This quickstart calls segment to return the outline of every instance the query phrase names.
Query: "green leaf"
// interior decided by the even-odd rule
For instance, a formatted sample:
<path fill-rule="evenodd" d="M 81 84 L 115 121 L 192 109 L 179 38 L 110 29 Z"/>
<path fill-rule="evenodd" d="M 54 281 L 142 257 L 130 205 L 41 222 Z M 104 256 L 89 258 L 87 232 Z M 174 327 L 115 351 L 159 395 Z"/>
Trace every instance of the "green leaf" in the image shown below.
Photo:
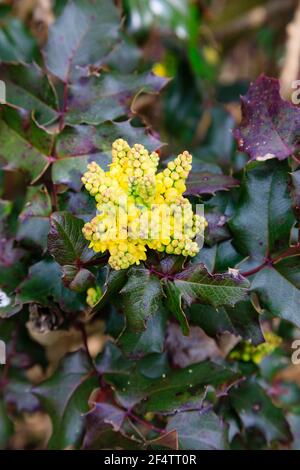
<path fill-rule="evenodd" d="M 19 216 L 19 225 L 16 237 L 18 241 L 21 241 L 23 245 L 39 247 L 43 250 L 47 247 L 47 236 L 50 228 L 49 217 L 52 211 L 51 204 L 51 200 L 47 190 L 43 185 L 28 188 L 24 207 Z"/>
<path fill-rule="evenodd" d="M 156 379 L 146 377 L 137 372 L 130 370 L 117 370 L 113 373 L 105 373 L 105 380 L 114 386 L 116 395 L 118 400 L 122 406 L 129 407 L 133 406 L 139 403 L 143 400 L 147 399 L 145 406 L 147 411 L 156 412 L 173 412 L 180 409 L 187 404 L 194 404 L 195 402 L 199 405 L 205 386 L 209 384 L 215 387 L 219 387 L 227 382 L 232 382 L 238 377 L 237 373 L 209 361 L 205 361 L 185 368 L 171 371 L 170 374 Z"/>
<path fill-rule="evenodd" d="M 128 436 L 122 431 L 121 427 L 124 421 L 126 421 L 126 412 L 122 409 L 108 403 L 95 403 L 93 408 L 85 415 L 86 425 L 86 432 L 83 444 L 83 449 L 92 449 L 96 450 L 103 449 L 131 449 L 136 450 L 139 446 L 140 442 L 132 436 Z"/>
<path fill-rule="evenodd" d="M 49 33 L 48 42 L 45 47 L 44 52 L 46 66 L 51 73 L 65 82 L 72 80 L 78 75 L 87 74 L 89 67 L 93 65 L 100 66 L 105 56 L 117 42 L 119 25 L 119 16 L 118 11 L 112 3 L 108 0 L 104 0 L 95 3 L 89 0 L 72 0 L 68 2 L 61 15 L 50 29 Z"/>
<path fill-rule="evenodd" d="M 29 270 L 28 277 L 19 285 L 19 292 L 17 296 L 17 300 L 24 303 L 37 302 L 44 306 L 51 305 L 52 300 L 58 302 L 61 308 L 66 311 L 74 313 L 85 308 L 85 303 L 83 299 L 75 293 L 64 287 L 62 283 L 60 266 L 55 261 L 45 259 L 33 265 Z"/>
<path fill-rule="evenodd" d="M 58 118 L 57 105 L 57 99 L 54 90 L 47 77 L 36 64 L 31 65 L 15 64 L 4 64 L 0 66 L 0 73 L 1 79 L 5 81 L 6 89 L 6 103 L 16 107 L 25 109 L 30 112 L 34 112 L 34 119 L 41 125 L 45 126 L 50 124 Z"/>
<path fill-rule="evenodd" d="M 244 254 L 256 259 L 263 259 L 268 253 L 272 253 L 287 246 L 289 242 L 290 230 L 294 222 L 287 185 L 289 168 L 287 162 L 280 162 L 274 160 L 262 163 L 252 163 L 248 165 L 242 184 L 240 198 L 234 214 L 229 223 L 230 228 L 234 236 L 234 243 L 240 253 Z"/>
<path fill-rule="evenodd" d="M 41 402 L 51 418 L 52 422 L 52 435 L 49 444 L 49 449 L 63 449 L 69 446 L 79 447 L 84 431 L 84 420 L 83 413 L 88 412 L 88 399 L 98 384 L 97 377 L 91 375 L 91 367 L 84 352 L 80 351 L 67 355 L 59 369 L 51 378 L 34 388 L 34 392 Z"/>
<path fill-rule="evenodd" d="M 289 426 L 284 416 L 283 410 L 275 406 L 261 386 L 256 383 L 247 382 L 232 390 L 230 394 L 230 402 L 232 406 L 238 414 L 245 428 L 252 428 L 252 427 L 260 429 L 269 443 L 278 440 L 282 442 L 290 441 L 291 437 Z"/>
<path fill-rule="evenodd" d="M 118 345 L 126 355 L 133 359 L 137 359 L 151 353 L 162 353 L 164 348 L 167 315 L 162 307 L 158 312 L 148 318 L 146 325 L 146 330 L 140 333 L 132 331 L 127 327 L 118 340 Z"/>
<path fill-rule="evenodd" d="M 93 273 L 87 269 L 83 268 L 79 268 L 73 265 L 64 265 L 62 268 L 62 279 L 65 286 L 74 291 L 79 292 L 84 292 L 90 287 L 95 284 L 95 277 Z"/>
<path fill-rule="evenodd" d="M 277 263 L 272 266 L 266 267 L 256 274 L 252 282 L 252 290 L 258 294 L 261 305 L 274 315 L 289 321 L 300 327 L 300 316 L 299 312 L 300 298 L 300 267 L 299 256 L 293 256 Z"/>
<path fill-rule="evenodd" d="M 122 122 L 115 122 L 109 121 L 96 126 L 91 126 L 81 125 L 73 127 L 66 126 L 61 134 L 59 134 L 57 141 L 57 158 L 52 167 L 52 175 L 54 183 L 59 184 L 59 183 L 66 184 L 71 188 L 78 191 L 82 186 L 81 177 L 86 170 L 87 164 L 92 161 L 96 161 L 103 169 L 111 162 L 111 154 L 113 141 L 120 137 L 126 140 L 132 145 L 138 142 L 142 144 L 150 151 L 157 150 L 162 144 L 159 140 L 154 137 L 143 127 L 134 127 L 130 120 Z"/>
<path fill-rule="evenodd" d="M 10 438 L 13 434 L 13 425 L 11 421 L 8 416 L 8 413 L 7 408 L 3 400 L 1 398 L 0 400 L 0 450 L 2 450 L 8 447 L 8 443 Z"/>
<path fill-rule="evenodd" d="M 126 282 L 127 276 L 126 271 L 122 270 L 118 271 L 113 270 L 107 267 L 107 271 L 105 283 L 102 289 L 103 293 L 101 297 L 97 303 L 93 308 L 90 314 L 92 316 L 95 314 L 105 306 L 109 300 L 111 300 L 115 294 L 118 294 Z"/>
<path fill-rule="evenodd" d="M 191 307 L 190 312 L 190 318 L 191 322 L 198 325 L 211 337 L 218 337 L 222 332 L 227 331 L 246 340 L 251 340 L 254 345 L 257 345 L 265 341 L 261 330 L 257 313 L 250 301 L 243 301 L 236 304 L 234 308 L 228 307 L 221 307 L 217 309 L 207 305 L 196 304 Z"/>
<path fill-rule="evenodd" d="M 0 34 L 0 60 L 7 62 L 14 62 L 18 61 L 23 62 L 30 62 L 37 57 L 37 51 L 36 42 L 22 22 L 16 18 L 11 18 L 1 27 Z"/>
<path fill-rule="evenodd" d="M 150 271 L 144 268 L 132 268 L 129 273 L 129 278 L 127 282 L 120 292 L 123 297 L 124 312 L 126 316 L 127 324 L 127 328 L 131 331 L 139 332 L 145 330 L 148 319 L 159 311 L 161 307 L 162 291 L 160 282 L 158 278 L 150 273 Z"/>
<path fill-rule="evenodd" d="M 226 428 L 224 424 L 216 414 L 211 411 L 208 411 L 204 413 L 194 411 L 188 412 L 179 413 L 170 419 L 166 429 L 169 431 L 176 430 L 178 434 L 179 448 L 183 450 L 225 450 L 228 448 Z"/>
<path fill-rule="evenodd" d="M 247 294 L 249 283 L 247 280 L 237 273 L 211 274 L 208 272 L 203 264 L 194 264 L 180 273 L 175 275 L 173 280 L 164 280 L 163 284 L 167 297 L 166 301 L 169 308 L 179 321 L 185 334 L 188 334 L 188 329 L 187 322 L 183 308 L 185 304 L 189 306 L 193 303 L 197 302 L 210 304 L 216 307 L 223 305 L 229 305 L 234 306 L 235 303 L 244 299 Z"/>
<path fill-rule="evenodd" d="M 48 155 L 50 155 L 51 141 L 51 136 L 36 125 L 29 113 L 24 111 L 11 108 L 7 106 L 1 108 L 0 119 L 0 161 L 3 167 L 11 170 L 18 169 L 23 171 L 28 174 L 32 182 L 36 181 L 46 170 L 49 165 Z"/>
<path fill-rule="evenodd" d="M 90 249 L 88 248 L 88 244 L 82 233 L 82 229 L 84 222 L 80 219 L 66 212 L 56 212 L 51 215 L 50 221 L 51 227 L 48 237 L 48 250 L 58 263 L 62 265 L 71 265 L 83 263 L 83 264 L 95 257 L 95 253 Z"/>
<path fill-rule="evenodd" d="M 215 192 L 224 190 L 228 190 L 239 185 L 239 181 L 230 176 L 222 174 L 206 172 L 192 172 L 189 177 L 187 181 L 187 187 L 186 194 L 189 195 L 215 194 Z"/>
<path fill-rule="evenodd" d="M 138 74 L 124 75 L 103 72 L 99 77 L 90 77 L 89 79 L 76 82 L 69 87 L 68 104 L 65 119 L 66 124 L 73 125 L 86 123 L 88 124 L 97 125 L 109 120 L 114 120 L 123 116 L 127 116 L 133 101 L 136 96 L 141 93 L 158 93 L 168 81 L 149 72 Z"/>

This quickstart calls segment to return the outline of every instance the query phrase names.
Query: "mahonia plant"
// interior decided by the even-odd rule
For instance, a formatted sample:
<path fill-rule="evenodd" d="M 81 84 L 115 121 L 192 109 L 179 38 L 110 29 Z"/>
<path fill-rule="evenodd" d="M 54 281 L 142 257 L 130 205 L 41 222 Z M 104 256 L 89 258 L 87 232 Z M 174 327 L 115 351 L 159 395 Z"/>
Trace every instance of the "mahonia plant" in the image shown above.
<path fill-rule="evenodd" d="M 125 269 L 134 264 L 139 265 L 142 260 L 146 260 L 146 247 L 170 254 L 189 256 L 193 257 L 199 252 L 199 246 L 194 240 L 198 233 L 203 235 L 204 229 L 207 224 L 204 218 L 197 214 L 193 214 L 191 203 L 182 195 L 186 190 L 185 182 L 192 167 L 192 156 L 186 151 L 179 155 L 175 160 L 168 163 L 167 168 L 157 174 L 159 155 L 155 152 L 149 153 L 142 144 L 135 144 L 132 148 L 124 139 L 117 139 L 112 145 L 112 162 L 109 171 L 105 172 L 97 163 L 93 162 L 88 165 L 88 170 L 81 179 L 85 187 L 96 200 L 98 213 L 92 220 L 84 225 L 83 232 L 86 239 L 90 241 L 89 247 L 96 252 L 110 251 L 109 263 L 114 270 Z"/>
<path fill-rule="evenodd" d="M 240 93 L 240 84 L 222 87 L 216 72 L 222 68 L 221 48 L 201 44 L 206 19 L 202 6 L 213 2 L 155 0 L 132 1 L 52 0 L 53 16 L 49 15 L 49 34 L 37 42 L 28 29 L 36 15 L 30 14 L 27 21 L 14 17 L 22 2 L 0 2 L 0 86 L 6 86 L 6 100 L 0 102 L 0 449 L 103 449 L 142 450 L 169 449 L 177 457 L 177 450 L 220 449 L 299 449 L 300 409 L 300 389 L 290 361 L 299 361 L 300 295 L 300 107 L 282 99 L 278 80 L 263 75 L 253 82 L 241 100 L 241 122 L 237 122 L 236 106 L 223 105 Z M 160 136 L 168 143 L 164 150 Z"/>

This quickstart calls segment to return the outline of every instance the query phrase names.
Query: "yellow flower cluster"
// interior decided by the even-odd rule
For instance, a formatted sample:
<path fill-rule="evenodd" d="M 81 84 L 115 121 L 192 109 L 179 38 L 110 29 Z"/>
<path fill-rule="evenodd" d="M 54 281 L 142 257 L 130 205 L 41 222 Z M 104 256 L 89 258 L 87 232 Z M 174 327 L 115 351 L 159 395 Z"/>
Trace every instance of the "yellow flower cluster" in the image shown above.
<path fill-rule="evenodd" d="M 281 343 L 281 338 L 269 331 L 264 333 L 265 340 L 266 342 L 259 345 L 255 346 L 249 342 L 243 342 L 239 350 L 235 350 L 230 353 L 230 358 L 244 361 L 245 362 L 249 362 L 251 361 L 258 365 L 264 358 L 272 353 Z"/>
<path fill-rule="evenodd" d="M 101 298 L 102 294 L 101 288 L 98 286 L 94 287 L 90 287 L 87 291 L 87 295 L 86 300 L 87 304 L 91 307 L 94 307 L 97 303 L 100 298 Z"/>
<path fill-rule="evenodd" d="M 194 214 L 190 202 L 182 196 L 186 189 L 185 182 L 191 169 L 192 157 L 188 152 L 183 152 L 161 172 L 157 174 L 157 168 L 159 161 L 158 154 L 154 152 L 150 153 L 143 145 L 135 144 L 132 148 L 124 139 L 117 139 L 112 146 L 112 162 L 109 171 L 105 172 L 94 162 L 88 165 L 88 169 L 81 179 L 85 187 L 97 202 L 98 215 L 83 226 L 83 233 L 86 239 L 90 241 L 90 247 L 97 252 L 110 251 L 109 264 L 115 269 L 125 269 L 133 264 L 139 264 L 141 260 L 146 260 L 146 247 L 164 252 L 187 256 L 194 256 L 199 250 L 198 244 L 194 240 L 197 234 L 204 229 L 207 223 L 203 217 Z"/>

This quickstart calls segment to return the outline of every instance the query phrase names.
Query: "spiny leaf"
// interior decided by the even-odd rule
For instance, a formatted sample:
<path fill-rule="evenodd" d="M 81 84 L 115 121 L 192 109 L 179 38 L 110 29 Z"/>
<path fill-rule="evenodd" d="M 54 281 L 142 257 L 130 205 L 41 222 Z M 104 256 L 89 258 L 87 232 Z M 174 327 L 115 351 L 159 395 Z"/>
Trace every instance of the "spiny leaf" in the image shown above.
<path fill-rule="evenodd" d="M 260 385 L 253 382 L 248 382 L 232 390 L 230 394 L 230 400 L 231 404 L 238 414 L 245 428 L 259 428 L 269 442 L 278 440 L 285 443 L 291 439 L 290 430 L 282 409 L 276 407 Z"/>
<path fill-rule="evenodd" d="M 141 331 L 145 329 L 147 320 L 153 315 L 157 313 L 161 307 L 162 291 L 159 279 L 150 273 L 150 271 L 144 268 L 134 268 L 130 270 L 129 279 L 121 291 L 124 301 L 124 311 L 126 316 L 128 328 L 133 331 Z"/>
<path fill-rule="evenodd" d="M 0 158 L 1 166 L 7 169 L 18 169 L 28 174 L 32 182 L 36 181 L 46 170 L 50 163 L 48 159 L 50 153 L 52 137 L 36 125 L 29 113 L 22 110 L 14 109 L 6 106 L 1 108 L 0 117 Z"/>
<path fill-rule="evenodd" d="M 92 65 L 100 66 L 105 56 L 116 43 L 118 38 L 119 20 L 118 12 L 114 5 L 108 0 L 103 0 L 100 2 L 96 2 L 89 0 L 72 0 L 68 2 L 61 15 L 50 29 L 48 41 L 44 49 L 45 61 L 47 67 L 50 72 L 65 82 L 73 79 L 77 76 L 88 73 L 88 68 Z"/>
<path fill-rule="evenodd" d="M 175 275 L 173 280 L 164 280 L 163 283 L 167 297 L 166 301 L 169 308 L 179 321 L 182 327 L 184 334 L 188 334 L 188 326 L 185 314 L 183 308 L 185 304 L 188 305 L 197 302 L 207 303 L 217 307 L 221 305 L 233 305 L 237 302 L 244 299 L 247 294 L 249 286 L 249 282 L 238 273 L 210 274 L 203 264 L 194 264 L 180 273 Z"/>
<path fill-rule="evenodd" d="M 88 411 L 88 399 L 92 392 L 97 386 L 98 382 L 97 377 L 92 376 L 91 371 L 91 367 L 84 352 L 80 351 L 67 355 L 59 369 L 50 379 L 34 388 L 34 392 L 41 402 L 51 417 L 53 427 L 52 432 L 52 436 L 49 445 L 49 449 L 63 449 L 69 446 L 77 447 L 80 443 L 84 430 L 84 420 L 83 413 Z"/>
<path fill-rule="evenodd" d="M 256 274 L 252 282 L 252 290 L 258 294 L 261 305 L 274 315 L 289 321 L 300 327 L 300 313 L 299 309 L 300 303 L 300 255 L 283 260 L 271 266 L 266 267 Z"/>
<path fill-rule="evenodd" d="M 147 411 L 156 412 L 173 412 L 180 409 L 185 405 L 196 401 L 198 405 L 205 386 L 209 384 L 216 387 L 235 380 L 240 375 L 220 365 L 215 364 L 209 361 L 205 361 L 188 367 L 183 369 L 174 370 L 168 375 L 155 379 L 146 377 L 140 373 L 130 370 L 120 370 L 105 374 L 105 380 L 114 385 L 118 400 L 124 407 L 130 407 L 138 403 L 147 398 L 146 407 Z"/>
<path fill-rule="evenodd" d="M 266 255 L 289 246 L 290 230 L 294 222 L 294 218 L 291 208 L 291 201 L 288 192 L 288 167 L 287 162 L 279 162 L 274 160 L 263 163 L 253 163 L 247 166 L 242 185 L 240 197 L 232 217 L 228 223 L 231 230 L 234 236 L 234 244 L 240 253 L 248 255 L 257 260 L 262 260 Z"/>
<path fill-rule="evenodd" d="M 239 149 L 249 154 L 251 160 L 266 160 L 270 158 L 275 158 L 282 160 L 293 154 L 299 145 L 300 135 L 300 109 L 291 103 L 282 99 L 280 95 L 280 85 L 278 80 L 262 75 L 250 86 L 247 94 L 242 98 L 242 121 L 239 127 L 235 130 L 234 134 L 238 141 Z"/>
<path fill-rule="evenodd" d="M 7 103 L 34 113 L 34 119 L 41 125 L 45 126 L 50 124 L 58 118 L 57 105 L 57 99 L 53 88 L 48 78 L 36 64 L 31 65 L 15 64 L 2 64 L 0 68 L 0 77 L 5 81 L 6 89 L 6 101 Z"/>
<path fill-rule="evenodd" d="M 185 450 L 226 450 L 228 446 L 226 429 L 224 424 L 214 412 L 210 411 L 203 413 L 196 411 L 187 412 L 179 413 L 170 419 L 167 426 L 167 430 L 171 431 L 173 430 L 178 432 L 179 448 Z"/>
<path fill-rule="evenodd" d="M 206 172 L 192 172 L 189 177 L 187 181 L 187 189 L 185 194 L 190 195 L 215 194 L 215 192 L 230 189 L 239 185 L 239 181 L 230 176 L 222 174 Z"/>

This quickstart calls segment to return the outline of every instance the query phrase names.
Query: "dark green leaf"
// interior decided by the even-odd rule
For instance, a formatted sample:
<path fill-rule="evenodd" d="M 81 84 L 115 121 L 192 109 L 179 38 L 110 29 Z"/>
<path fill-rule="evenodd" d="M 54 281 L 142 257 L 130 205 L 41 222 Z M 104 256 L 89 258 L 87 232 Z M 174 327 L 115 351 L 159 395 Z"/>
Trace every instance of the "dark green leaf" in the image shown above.
<path fill-rule="evenodd" d="M 148 320 L 151 316 L 156 314 L 161 308 L 162 291 L 159 279 L 150 273 L 150 271 L 144 268 L 132 268 L 129 273 L 129 279 L 121 291 L 123 297 L 124 309 L 127 321 L 127 327 L 129 330 L 137 332 L 145 329 Z"/>
<path fill-rule="evenodd" d="M 14 106 L 25 109 L 30 112 L 34 112 L 34 117 L 38 123 L 44 126 L 48 125 L 57 119 L 58 115 L 56 110 L 57 106 L 56 97 L 51 84 L 50 84 L 47 76 L 39 69 L 37 65 L 3 64 L 0 68 L 0 73 L 1 79 L 5 81 L 6 89 L 6 102 Z"/>
<path fill-rule="evenodd" d="M 63 449 L 69 446 L 79 447 L 84 431 L 84 420 L 83 413 L 88 412 L 88 399 L 92 392 L 97 386 L 98 382 L 97 378 L 91 375 L 91 367 L 84 352 L 80 351 L 67 356 L 64 360 L 59 369 L 52 377 L 45 382 L 34 388 L 34 392 L 40 400 L 52 419 L 52 436 L 49 445 L 49 449 Z"/>
<path fill-rule="evenodd" d="M 190 403 L 195 403 L 199 404 L 203 392 L 206 385 L 210 384 L 215 387 L 234 381 L 238 376 L 238 374 L 219 365 L 208 361 L 195 364 L 183 369 L 174 370 L 168 375 L 156 379 L 148 378 L 136 372 L 129 370 L 121 370 L 105 374 L 105 380 L 114 385 L 118 400 L 124 407 L 130 407 L 148 398 L 146 405 L 147 411 L 158 412 L 173 412 Z"/>
<path fill-rule="evenodd" d="M 179 413 L 170 419 L 167 426 L 168 431 L 176 430 L 178 434 L 179 448 L 183 450 L 226 450 L 228 447 L 226 431 L 225 425 L 216 414 L 211 411 L 202 413 L 198 411 L 189 412 Z"/>
<path fill-rule="evenodd" d="M 104 0 L 96 3 L 90 0 L 72 0 L 68 2 L 61 15 L 50 29 L 48 41 L 44 51 L 46 65 L 49 71 L 63 81 L 67 82 L 84 73 L 87 75 L 89 67 L 93 65 L 100 66 L 105 56 L 117 42 L 119 25 L 119 18 L 118 11 L 109 0 Z"/>
<path fill-rule="evenodd" d="M 248 382 L 232 390 L 230 394 L 230 400 L 233 407 L 239 415 L 244 427 L 248 428 L 252 427 L 260 429 L 265 436 L 268 442 L 275 440 L 286 442 L 291 439 L 289 427 L 282 410 L 274 405 L 271 400 L 262 388 L 256 383 L 252 382 Z"/>
<path fill-rule="evenodd" d="M 288 167 L 287 162 L 280 162 L 273 160 L 265 163 L 253 163 L 248 166 L 244 178 L 241 190 L 241 195 L 234 214 L 229 222 L 230 228 L 234 235 L 234 244 L 241 253 L 256 259 L 262 259 L 268 254 L 288 246 L 291 226 L 294 222 L 287 185 L 288 175 Z"/>
<path fill-rule="evenodd" d="M 251 340 L 253 344 L 257 345 L 263 342 L 264 338 L 259 323 L 258 314 L 252 305 L 250 301 L 244 301 L 236 304 L 234 308 L 228 307 L 221 307 L 217 309 L 207 305 L 196 304 L 191 307 L 190 314 L 191 323 L 192 322 L 198 325 L 211 337 L 216 337 L 223 332 L 227 331 L 246 340 Z"/>
<path fill-rule="evenodd" d="M 274 315 L 289 321 L 300 327 L 300 316 L 299 312 L 300 298 L 300 267 L 299 256 L 294 256 L 281 261 L 271 266 L 267 266 L 255 275 L 252 284 L 252 290 L 258 294 L 261 305 L 268 310 Z"/>
<path fill-rule="evenodd" d="M 192 172 L 189 177 L 187 181 L 187 187 L 186 194 L 189 195 L 215 194 L 215 192 L 224 190 L 228 190 L 239 185 L 239 181 L 230 176 L 216 173 L 202 172 Z"/>
<path fill-rule="evenodd" d="M 28 174 L 32 182 L 38 179 L 46 170 L 49 165 L 48 157 L 50 153 L 51 143 L 51 136 L 36 125 L 29 113 L 22 110 L 16 110 L 7 106 L 1 108 L 0 119 L 0 163 L 7 169 L 18 169 L 23 171 Z"/>
<path fill-rule="evenodd" d="M 174 280 L 164 280 L 164 286 L 167 296 L 167 304 L 172 312 L 180 321 L 185 333 L 187 333 L 187 329 L 184 312 L 182 308 L 185 304 L 189 306 L 193 303 L 198 302 L 208 303 L 216 307 L 223 305 L 229 305 L 233 306 L 237 302 L 244 299 L 247 294 L 249 283 L 247 280 L 237 273 L 211 274 L 208 272 L 203 264 L 194 264 L 180 273 L 174 276 Z"/>
<path fill-rule="evenodd" d="M 12 18 L 2 26 L 0 32 L 0 60 L 6 62 L 13 62 L 17 61 L 24 62 L 30 62 L 37 56 L 36 51 L 37 49 L 35 41 L 22 22 L 16 18 Z"/>

